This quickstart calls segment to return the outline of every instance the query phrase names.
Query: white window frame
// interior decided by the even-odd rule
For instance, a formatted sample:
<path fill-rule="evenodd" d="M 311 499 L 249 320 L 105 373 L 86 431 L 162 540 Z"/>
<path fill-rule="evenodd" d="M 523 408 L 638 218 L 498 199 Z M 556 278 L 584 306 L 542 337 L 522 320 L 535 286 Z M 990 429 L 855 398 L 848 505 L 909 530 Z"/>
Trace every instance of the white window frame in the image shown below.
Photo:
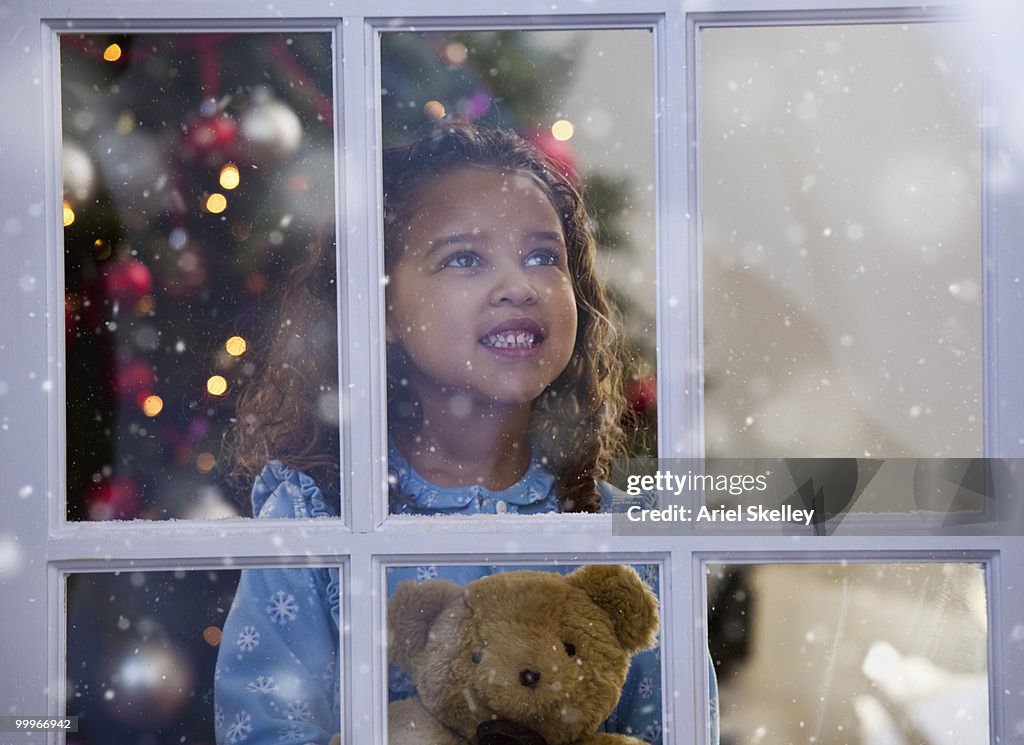
<path fill-rule="evenodd" d="M 707 690 L 704 569 L 707 562 L 967 561 L 984 563 L 989 601 L 989 671 L 992 742 L 1015 742 L 1024 713 L 1024 648 L 1017 637 L 1024 618 L 1024 541 L 1018 537 L 611 536 L 611 516 L 548 515 L 480 521 L 444 520 L 445 533 L 428 534 L 417 521 L 387 519 L 384 494 L 386 451 L 379 201 L 378 190 L 346 188 L 346 184 L 379 184 L 377 34 L 395 19 L 422 27 L 651 27 L 655 34 L 656 170 L 660 435 L 663 456 L 689 457 L 702 453 L 701 294 L 697 185 L 696 48 L 700 28 L 710 25 L 924 21 L 963 15 L 957 4 L 939 1 L 922 10 L 888 0 L 650 0 L 476 1 L 469 17 L 459 0 L 436 0 L 427 7 L 419 0 L 305 0 L 243 9 L 231 0 L 179 0 L 175 3 L 145 4 L 123 0 L 84 0 L 73 5 L 46 0 L 0 6 L 5 42 L 0 48 L 3 100 L 10 103 L 0 123 L 0 148 L 6 179 L 0 186 L 0 240 L 6 271 L 0 273 L 0 490 L 3 508 L 0 541 L 14 542 L 21 563 L 0 568 L 3 631 L 0 635 L 0 715 L 60 714 L 65 691 L 65 577 L 75 572 L 334 564 L 342 567 L 343 743 L 383 745 L 385 732 L 384 571 L 389 563 L 613 562 L 661 564 L 663 612 L 663 710 L 667 744 L 707 743 L 703 709 Z M 65 520 L 62 248 L 57 47 L 55 33 L 71 29 L 87 31 L 324 30 L 335 35 L 337 142 L 345 146 L 337 164 L 341 381 L 346 424 L 342 436 L 344 520 L 129 523 L 69 523 Z M 1019 331 L 1024 313 L 1024 185 L 983 197 L 985 454 L 1000 457 L 1024 456 L 1024 366 Z M 998 160 L 1024 175 L 1024 155 L 1005 131 L 985 129 L 985 172 Z M 988 85 L 988 105 L 998 110 L 1006 89 Z M 63 742 L 53 733 L 19 736 L 19 742 Z M 670 304 L 670 290 L 688 293 L 686 302 Z M 1002 72 L 996 59 L 986 72 Z"/>

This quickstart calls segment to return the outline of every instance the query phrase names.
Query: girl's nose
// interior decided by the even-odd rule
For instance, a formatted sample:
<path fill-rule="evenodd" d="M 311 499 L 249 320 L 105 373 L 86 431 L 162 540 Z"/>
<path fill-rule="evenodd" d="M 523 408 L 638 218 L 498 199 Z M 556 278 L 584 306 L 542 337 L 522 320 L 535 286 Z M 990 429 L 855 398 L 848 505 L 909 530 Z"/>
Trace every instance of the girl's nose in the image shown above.
<path fill-rule="evenodd" d="M 496 282 L 491 294 L 491 303 L 497 305 L 503 304 L 516 305 L 532 305 L 538 301 L 539 295 L 526 273 L 520 268 L 502 270 L 496 278 Z"/>

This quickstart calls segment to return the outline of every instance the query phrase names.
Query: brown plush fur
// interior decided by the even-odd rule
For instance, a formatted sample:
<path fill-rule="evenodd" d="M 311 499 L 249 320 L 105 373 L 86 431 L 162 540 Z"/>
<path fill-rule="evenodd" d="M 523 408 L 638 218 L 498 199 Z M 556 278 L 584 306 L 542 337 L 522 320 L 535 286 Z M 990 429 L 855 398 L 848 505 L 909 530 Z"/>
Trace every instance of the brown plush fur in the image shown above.
<path fill-rule="evenodd" d="M 471 582 L 464 588 L 443 580 L 400 584 L 389 604 L 389 660 L 411 674 L 420 697 L 390 704 L 389 711 L 389 745 L 475 745 L 478 724 L 498 718 L 524 725 L 544 737 L 548 745 L 643 744 L 638 740 L 618 735 L 596 735 L 595 730 L 616 705 L 633 653 L 652 644 L 658 627 L 657 600 L 630 567 L 586 566 L 565 577 L 552 572 L 522 571 L 497 574 Z"/>

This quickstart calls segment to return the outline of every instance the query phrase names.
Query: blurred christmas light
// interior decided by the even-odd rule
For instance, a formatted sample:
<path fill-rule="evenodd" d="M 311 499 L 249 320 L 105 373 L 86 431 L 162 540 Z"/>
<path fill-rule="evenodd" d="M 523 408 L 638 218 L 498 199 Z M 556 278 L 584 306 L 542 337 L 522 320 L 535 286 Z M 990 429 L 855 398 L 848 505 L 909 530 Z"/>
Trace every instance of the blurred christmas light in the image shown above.
<path fill-rule="evenodd" d="M 207 381 L 206 386 L 207 390 L 211 395 L 220 396 L 227 392 L 228 385 L 226 380 L 223 376 L 217 375 L 213 375 Z"/>
<path fill-rule="evenodd" d="M 150 395 L 143 400 L 142 409 L 144 414 L 150 417 L 156 417 L 162 410 L 164 405 L 162 399 L 156 395 Z"/>
<path fill-rule="evenodd" d="M 103 59 L 109 62 L 114 62 L 120 59 L 122 55 L 122 49 L 117 43 L 113 43 L 106 47 L 103 53 Z"/>
<path fill-rule="evenodd" d="M 209 452 L 202 452 L 197 456 L 196 463 L 196 469 L 201 473 L 208 473 L 213 469 L 216 464 L 215 456 Z"/>
<path fill-rule="evenodd" d="M 70 226 L 75 221 L 75 214 L 69 202 L 65 200 L 63 203 L 63 223 L 64 227 Z"/>
<path fill-rule="evenodd" d="M 148 294 L 141 297 L 136 306 L 137 313 L 141 315 L 147 315 L 152 313 L 155 307 L 155 300 L 153 296 Z"/>
<path fill-rule="evenodd" d="M 441 102 L 434 100 L 430 100 L 424 104 L 423 112 L 427 119 L 434 121 L 442 119 L 446 115 L 446 110 L 444 106 Z"/>
<path fill-rule="evenodd" d="M 227 163 L 222 168 L 219 175 L 219 182 L 222 188 L 229 190 L 237 188 L 240 182 L 240 174 L 237 166 L 232 163 Z"/>
<path fill-rule="evenodd" d="M 555 122 L 551 128 L 551 133 L 556 140 L 565 141 L 571 139 L 574 133 L 574 126 L 569 120 L 562 119 Z"/>
<path fill-rule="evenodd" d="M 93 241 L 93 256 L 98 261 L 104 261 L 112 256 L 112 249 L 110 245 L 105 239 L 98 238 Z"/>
<path fill-rule="evenodd" d="M 247 347 L 247 343 L 245 339 L 239 336 L 233 336 L 228 339 L 225 344 L 225 348 L 228 353 L 233 356 L 240 356 L 245 353 Z"/>
<path fill-rule="evenodd" d="M 445 48 L 444 53 L 445 58 L 451 63 L 457 65 L 462 64 L 468 57 L 468 50 L 466 46 L 460 42 L 450 42 Z"/>
<path fill-rule="evenodd" d="M 213 193 L 208 196 L 204 205 L 206 210 L 213 214 L 219 214 L 225 211 L 227 204 L 226 197 L 219 193 Z"/>
<path fill-rule="evenodd" d="M 222 636 L 222 631 L 220 628 L 213 626 L 209 626 L 204 629 L 202 636 L 208 645 L 216 647 L 220 644 Z"/>
<path fill-rule="evenodd" d="M 128 134 L 134 130 L 136 122 L 135 115 L 130 111 L 124 111 L 118 118 L 114 129 L 120 134 Z"/>

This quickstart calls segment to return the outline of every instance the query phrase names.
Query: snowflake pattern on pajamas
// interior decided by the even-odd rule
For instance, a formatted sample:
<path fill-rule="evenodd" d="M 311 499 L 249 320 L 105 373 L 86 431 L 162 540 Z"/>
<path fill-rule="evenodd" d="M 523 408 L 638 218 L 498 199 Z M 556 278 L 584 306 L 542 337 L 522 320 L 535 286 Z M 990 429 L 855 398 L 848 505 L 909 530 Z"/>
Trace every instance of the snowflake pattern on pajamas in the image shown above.
<path fill-rule="evenodd" d="M 306 722 L 312 720 L 312 715 L 308 704 L 302 701 L 292 701 L 286 706 L 285 713 L 288 719 L 300 722 Z"/>
<path fill-rule="evenodd" d="M 279 690 L 279 686 L 275 682 L 273 676 L 264 676 L 260 675 L 253 682 L 247 683 L 246 690 L 262 694 L 268 694 Z"/>
<path fill-rule="evenodd" d="M 240 632 L 236 643 L 243 652 L 252 652 L 260 643 L 260 633 L 256 630 L 254 626 L 247 625 Z"/>
<path fill-rule="evenodd" d="M 296 619 L 298 612 L 298 606 L 293 595 L 278 590 L 271 598 L 266 610 L 272 621 L 281 625 L 284 625 Z"/>
<path fill-rule="evenodd" d="M 416 568 L 416 582 L 419 583 L 437 578 L 438 576 L 437 570 L 435 566 L 421 566 Z"/>
<path fill-rule="evenodd" d="M 307 729 L 298 723 L 292 723 L 279 731 L 279 742 L 285 742 L 296 741 L 304 737 Z"/>
<path fill-rule="evenodd" d="M 232 744 L 242 742 L 253 732 L 252 719 L 251 715 L 245 711 L 241 711 L 236 716 L 226 733 L 227 741 Z"/>

